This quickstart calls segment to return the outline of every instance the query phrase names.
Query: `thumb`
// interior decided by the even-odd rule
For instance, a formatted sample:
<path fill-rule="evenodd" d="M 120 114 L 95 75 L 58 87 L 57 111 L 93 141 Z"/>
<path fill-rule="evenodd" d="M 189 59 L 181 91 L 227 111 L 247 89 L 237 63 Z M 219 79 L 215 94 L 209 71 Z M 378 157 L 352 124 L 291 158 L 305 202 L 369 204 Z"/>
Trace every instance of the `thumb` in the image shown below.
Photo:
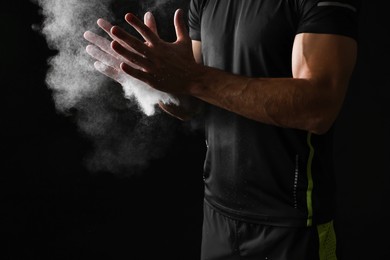
<path fill-rule="evenodd" d="M 158 33 L 155 19 L 152 13 L 150 12 L 146 12 L 144 16 L 144 21 L 145 25 L 149 27 L 153 33 L 154 32 L 157 36 L 159 36 Z"/>
<path fill-rule="evenodd" d="M 190 39 L 189 36 L 184 19 L 184 14 L 182 9 L 177 9 L 174 16 L 174 24 L 177 37 L 177 40 L 182 40 L 186 41 Z"/>

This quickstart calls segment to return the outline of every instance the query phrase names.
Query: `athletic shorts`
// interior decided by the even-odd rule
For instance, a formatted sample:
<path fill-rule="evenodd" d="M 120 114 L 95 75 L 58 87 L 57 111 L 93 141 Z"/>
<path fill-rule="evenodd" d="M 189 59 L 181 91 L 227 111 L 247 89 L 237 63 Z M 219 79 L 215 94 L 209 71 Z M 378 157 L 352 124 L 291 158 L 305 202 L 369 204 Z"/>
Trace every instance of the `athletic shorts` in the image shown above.
<path fill-rule="evenodd" d="M 224 215 L 210 205 L 205 200 L 204 205 L 204 212 L 201 254 L 201 260 L 336 260 L 336 237 L 332 221 L 317 226 L 309 227 L 282 227 L 250 223 L 237 220 Z"/>

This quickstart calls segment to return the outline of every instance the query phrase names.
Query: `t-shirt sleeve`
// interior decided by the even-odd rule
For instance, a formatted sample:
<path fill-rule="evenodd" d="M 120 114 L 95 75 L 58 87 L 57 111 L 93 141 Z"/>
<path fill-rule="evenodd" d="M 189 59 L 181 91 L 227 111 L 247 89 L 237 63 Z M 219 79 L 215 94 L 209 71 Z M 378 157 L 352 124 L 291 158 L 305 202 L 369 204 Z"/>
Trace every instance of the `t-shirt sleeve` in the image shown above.
<path fill-rule="evenodd" d="M 188 14 L 189 35 L 192 40 L 196 40 L 200 41 L 201 39 L 201 32 L 200 28 L 201 21 L 200 16 L 201 18 L 201 4 L 202 0 L 191 0 L 189 7 Z"/>
<path fill-rule="evenodd" d="M 337 34 L 351 37 L 357 40 L 358 38 L 358 19 L 360 7 L 360 0 L 342 0 L 332 1 L 310 0 L 300 0 L 299 9 L 299 21 L 297 33 L 322 33 Z"/>

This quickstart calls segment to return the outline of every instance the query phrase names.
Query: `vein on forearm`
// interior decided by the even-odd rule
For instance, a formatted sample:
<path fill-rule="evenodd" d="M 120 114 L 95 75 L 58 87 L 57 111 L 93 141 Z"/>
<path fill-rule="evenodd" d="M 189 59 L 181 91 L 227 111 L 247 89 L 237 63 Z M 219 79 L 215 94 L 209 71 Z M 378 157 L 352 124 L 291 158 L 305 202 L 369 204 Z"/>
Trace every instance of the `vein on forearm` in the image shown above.
<path fill-rule="evenodd" d="M 226 73 L 216 70 L 210 68 L 201 82 L 195 89 L 194 96 L 212 104 L 257 121 L 278 126 L 302 129 L 310 131 L 321 119 L 321 114 L 326 112 L 327 104 L 327 100 L 326 91 L 321 91 L 321 88 L 314 85 L 312 81 L 305 79 L 283 78 L 250 78 Z"/>

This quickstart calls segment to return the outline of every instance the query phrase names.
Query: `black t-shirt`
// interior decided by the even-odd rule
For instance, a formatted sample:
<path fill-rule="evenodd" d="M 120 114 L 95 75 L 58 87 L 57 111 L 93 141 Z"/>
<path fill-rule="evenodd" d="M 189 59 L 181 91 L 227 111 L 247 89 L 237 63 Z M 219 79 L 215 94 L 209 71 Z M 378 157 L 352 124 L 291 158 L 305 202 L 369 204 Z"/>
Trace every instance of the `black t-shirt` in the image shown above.
<path fill-rule="evenodd" d="M 205 186 L 205 201 L 220 211 L 234 218 L 273 225 L 292 226 L 306 226 L 327 221 L 333 218 L 335 187 L 332 147 L 332 129 L 324 135 L 315 135 L 301 130 L 278 127 L 257 122 L 208 104 L 205 112 L 207 151 L 204 168 Z M 189 21 L 190 35 L 192 39 L 201 41 L 203 61 L 206 66 L 218 68 L 231 73 L 253 77 L 292 77 L 291 57 L 294 38 L 299 32 L 337 34 L 357 39 L 358 2 L 345 0 L 333 1 L 303 0 L 191 0 L 189 11 Z"/>

